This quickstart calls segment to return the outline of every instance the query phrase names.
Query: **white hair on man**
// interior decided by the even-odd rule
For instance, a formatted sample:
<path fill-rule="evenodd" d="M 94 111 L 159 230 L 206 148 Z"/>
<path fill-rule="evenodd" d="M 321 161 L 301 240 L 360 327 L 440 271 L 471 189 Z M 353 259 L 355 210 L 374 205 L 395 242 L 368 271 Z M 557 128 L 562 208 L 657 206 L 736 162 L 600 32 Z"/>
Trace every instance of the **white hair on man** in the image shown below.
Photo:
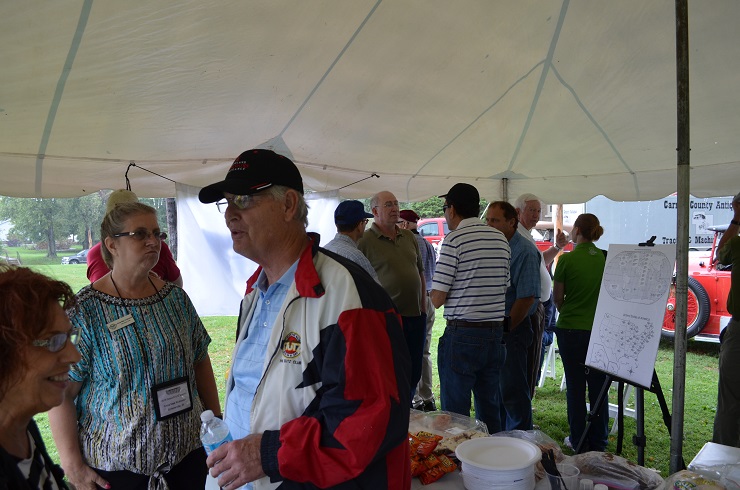
<path fill-rule="evenodd" d="M 530 193 L 526 193 L 521 195 L 516 199 L 514 203 L 514 207 L 519 210 L 524 210 L 526 206 L 526 202 L 531 201 L 535 201 L 533 200 L 539 201 L 541 207 L 544 207 L 544 202 L 535 195 Z"/>

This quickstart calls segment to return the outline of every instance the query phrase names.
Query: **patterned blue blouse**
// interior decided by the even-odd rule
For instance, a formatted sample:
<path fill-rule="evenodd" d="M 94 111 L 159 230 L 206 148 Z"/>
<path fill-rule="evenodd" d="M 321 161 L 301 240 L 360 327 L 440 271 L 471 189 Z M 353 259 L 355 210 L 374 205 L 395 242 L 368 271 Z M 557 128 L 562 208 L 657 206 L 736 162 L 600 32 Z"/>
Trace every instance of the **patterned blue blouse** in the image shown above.
<path fill-rule="evenodd" d="M 71 369 L 70 378 L 83 384 L 76 400 L 80 444 L 83 456 L 91 467 L 109 471 L 126 470 L 147 475 L 166 470 L 176 464 L 190 452 L 201 446 L 199 437 L 200 413 L 204 410 L 195 385 L 194 365 L 206 357 L 211 340 L 187 294 L 177 286 L 167 283 L 157 294 L 141 299 L 123 299 L 106 294 L 87 286 L 77 294 L 78 306 L 68 312 L 73 325 L 82 329 L 78 348 L 83 359 Z M 162 421 L 157 421 L 151 393 L 151 386 L 178 378 L 188 375 L 193 401 L 193 410 Z M 136 322 L 111 332 L 107 325 L 130 314 Z"/>

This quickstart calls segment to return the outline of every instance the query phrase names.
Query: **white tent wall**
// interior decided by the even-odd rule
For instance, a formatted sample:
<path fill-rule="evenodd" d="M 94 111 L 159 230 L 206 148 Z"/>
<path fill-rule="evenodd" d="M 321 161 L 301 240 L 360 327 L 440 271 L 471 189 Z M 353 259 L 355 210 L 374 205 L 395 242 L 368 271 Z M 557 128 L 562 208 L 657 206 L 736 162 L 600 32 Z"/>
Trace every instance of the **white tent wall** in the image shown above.
<path fill-rule="evenodd" d="M 178 235 L 178 265 L 181 270 L 184 286 L 200 315 L 208 316 L 217 315 L 238 315 L 240 302 L 245 292 L 247 279 L 257 270 L 257 264 L 235 253 L 232 248 L 232 241 L 223 216 L 214 204 L 203 204 L 198 199 L 199 188 L 177 184 Z M 309 231 L 320 233 L 322 245 L 332 239 L 336 231 L 333 220 L 333 212 L 339 202 L 337 197 L 324 197 L 317 195 L 307 199 L 309 207 Z"/>

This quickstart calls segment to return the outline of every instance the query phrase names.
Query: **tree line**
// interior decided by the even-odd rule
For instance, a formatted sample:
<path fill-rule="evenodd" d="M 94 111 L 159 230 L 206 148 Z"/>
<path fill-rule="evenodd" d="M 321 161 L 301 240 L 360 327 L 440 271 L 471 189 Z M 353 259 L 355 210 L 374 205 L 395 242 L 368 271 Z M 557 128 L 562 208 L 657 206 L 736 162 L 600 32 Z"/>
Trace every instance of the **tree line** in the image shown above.
<path fill-rule="evenodd" d="M 0 197 L 0 219 L 10 221 L 12 226 L 8 234 L 8 243 L 17 245 L 27 243 L 38 244 L 47 243 L 48 257 L 57 257 L 58 244 L 66 244 L 71 240 L 88 249 L 100 240 L 100 225 L 105 214 L 107 198 L 111 191 L 103 190 L 85 196 L 74 198 L 22 198 Z M 156 209 L 163 231 L 168 232 L 167 199 L 161 198 L 139 199 Z M 174 209 L 174 198 L 172 201 L 171 209 Z"/>
<path fill-rule="evenodd" d="M 85 196 L 74 198 L 24 198 L 0 197 L 0 220 L 10 220 L 13 225 L 8 235 L 8 240 L 11 245 L 28 244 L 46 244 L 48 257 L 56 257 L 60 243 L 64 249 L 72 236 L 75 244 L 81 244 L 83 248 L 89 248 L 100 240 L 100 224 L 105 214 L 106 202 L 111 190 L 102 190 Z M 169 234 L 168 243 L 175 255 L 177 249 L 176 236 L 177 218 L 174 198 L 143 198 L 139 200 L 157 209 L 159 225 Z M 444 200 L 436 196 L 424 201 L 400 204 L 402 209 L 412 209 L 422 218 L 427 218 L 443 216 L 442 208 Z M 369 208 L 370 199 L 360 199 Z M 487 202 L 481 199 L 481 211 Z"/>

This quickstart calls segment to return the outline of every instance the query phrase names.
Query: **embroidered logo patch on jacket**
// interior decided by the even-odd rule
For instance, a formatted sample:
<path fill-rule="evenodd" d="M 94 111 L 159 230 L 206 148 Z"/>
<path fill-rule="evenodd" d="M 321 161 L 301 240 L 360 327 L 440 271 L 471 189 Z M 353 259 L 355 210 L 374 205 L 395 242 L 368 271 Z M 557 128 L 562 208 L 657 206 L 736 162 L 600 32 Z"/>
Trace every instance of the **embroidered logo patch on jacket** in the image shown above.
<path fill-rule="evenodd" d="M 293 359 L 297 358 L 300 354 L 301 338 L 299 334 L 295 332 L 289 332 L 286 336 L 282 342 L 282 354 L 284 358 L 289 359 Z"/>

